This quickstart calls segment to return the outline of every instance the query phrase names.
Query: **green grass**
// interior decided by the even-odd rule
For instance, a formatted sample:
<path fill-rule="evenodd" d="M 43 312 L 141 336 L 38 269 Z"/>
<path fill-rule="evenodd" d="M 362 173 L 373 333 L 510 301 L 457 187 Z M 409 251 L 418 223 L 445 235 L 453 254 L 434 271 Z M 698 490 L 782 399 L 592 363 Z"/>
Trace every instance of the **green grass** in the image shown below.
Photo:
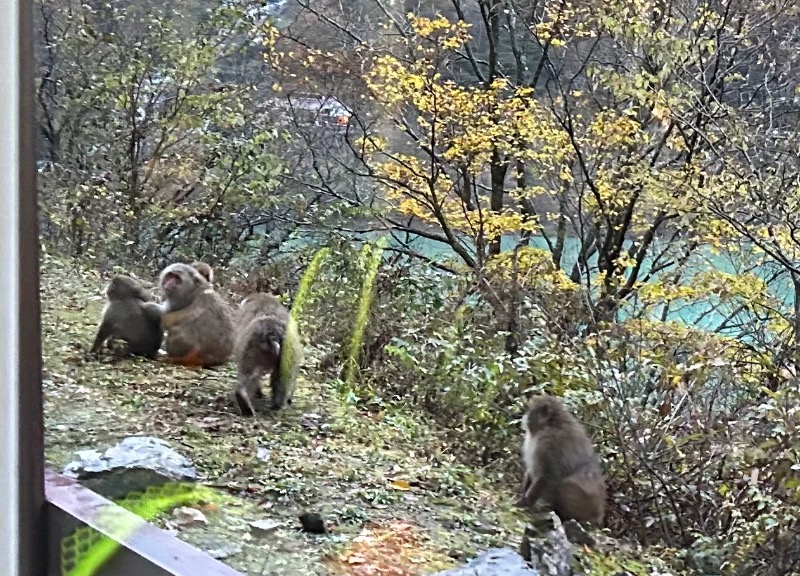
<path fill-rule="evenodd" d="M 324 574 L 323 558 L 342 551 L 362 529 L 395 521 L 411 523 L 430 535 L 423 548 L 434 560 L 409 565 L 409 574 L 424 574 L 455 562 L 450 556 L 466 557 L 495 544 L 517 546 L 525 519 L 512 508 L 513 493 L 483 479 L 479 470 L 469 470 L 455 460 L 430 424 L 403 407 L 385 406 L 382 413 L 361 412 L 339 396 L 314 363 L 320 354 L 308 354 L 292 407 L 278 412 L 264 411 L 258 419 L 241 417 L 229 399 L 236 382 L 235 364 L 200 371 L 142 359 L 111 360 L 87 355 L 103 304 L 102 291 L 106 279 L 61 260 L 46 256 L 42 264 L 42 287 L 46 457 L 57 470 L 69 461 L 74 451 L 89 448 L 103 450 L 129 435 L 144 434 L 161 438 L 192 460 L 204 482 L 225 490 L 233 500 L 207 513 L 208 525 L 180 527 L 177 536 L 210 551 L 235 544 L 240 550 L 222 560 L 246 574 Z M 332 529 L 332 536 L 325 541 L 299 533 L 297 517 L 304 509 L 322 513 Z M 282 528 L 268 536 L 252 532 L 248 522 L 267 518 L 281 522 Z M 409 481 L 411 488 L 404 491 L 391 484 L 398 479 Z M 375 274 L 363 278 L 371 294 Z M 358 310 L 369 310 L 369 299 L 362 299 Z M 474 530 L 476 521 L 493 529 Z M 369 262 L 379 260 L 380 250 L 374 251 Z"/>

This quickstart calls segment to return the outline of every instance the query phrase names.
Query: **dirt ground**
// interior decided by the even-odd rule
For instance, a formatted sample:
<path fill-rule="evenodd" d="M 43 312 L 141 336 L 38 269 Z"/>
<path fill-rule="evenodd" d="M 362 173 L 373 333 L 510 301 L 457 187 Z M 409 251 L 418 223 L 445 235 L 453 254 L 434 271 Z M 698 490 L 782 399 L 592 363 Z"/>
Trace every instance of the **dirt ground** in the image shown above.
<path fill-rule="evenodd" d="M 227 399 L 236 377 L 233 363 L 218 369 L 195 370 L 142 359 L 111 360 L 87 355 L 102 311 L 105 280 L 95 273 L 65 268 L 72 265 L 45 257 L 42 267 L 42 292 L 46 451 L 48 464 L 60 471 L 77 450 L 92 448 L 103 450 L 131 434 L 161 437 L 193 462 L 203 482 L 225 493 L 225 504 L 203 509 L 207 522 L 181 523 L 168 513 L 155 522 L 247 575 L 281 574 L 424 575 L 455 565 L 492 545 L 517 547 L 525 519 L 512 507 L 513 494 L 482 479 L 479 471 L 469 470 L 452 459 L 436 431 L 405 411 L 390 409 L 378 414 L 362 413 L 344 402 L 329 383 L 314 380 L 317 355 L 310 348 L 293 406 L 276 414 L 264 409 L 256 419 L 241 417 Z M 326 536 L 310 535 L 299 530 L 298 515 L 307 510 L 323 514 L 331 533 Z M 253 521 L 277 522 L 278 528 L 264 532 L 250 526 Z"/>

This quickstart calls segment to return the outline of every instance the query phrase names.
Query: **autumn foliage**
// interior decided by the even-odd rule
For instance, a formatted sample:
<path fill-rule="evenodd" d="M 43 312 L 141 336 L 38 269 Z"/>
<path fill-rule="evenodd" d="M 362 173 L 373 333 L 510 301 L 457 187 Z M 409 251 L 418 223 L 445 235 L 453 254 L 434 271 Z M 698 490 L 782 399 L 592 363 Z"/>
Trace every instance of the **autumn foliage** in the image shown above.
<path fill-rule="evenodd" d="M 137 13 L 135 30 L 162 58 L 125 60 L 130 52 L 109 15 L 91 13 L 86 34 L 71 34 L 71 2 L 58 5 L 47 28 L 54 49 L 42 61 L 40 76 L 69 84 L 70 97 L 42 82 L 40 125 L 55 169 L 43 177 L 43 231 L 49 246 L 107 265 L 120 250 L 131 260 L 201 257 L 232 265 L 244 282 L 292 293 L 303 268 L 320 245 L 331 251 L 304 305 L 303 331 L 332 390 L 364 411 L 421 415 L 439 425 L 449 453 L 493 480 L 510 498 L 518 479 L 519 417 L 529 393 L 558 394 L 583 419 L 601 451 L 609 485 L 607 532 L 653 550 L 640 567 L 704 567 L 732 574 L 789 573 L 800 563 L 796 538 L 800 481 L 797 437 L 800 352 L 800 125 L 797 108 L 800 72 L 796 2 L 610 0 L 606 2 L 480 0 L 421 3 L 413 14 L 374 0 L 346 3 L 291 1 L 281 18 L 251 19 L 244 10 L 222 7 L 197 25 L 195 42 L 181 42 L 177 29 Z M 419 535 L 406 527 L 373 527 L 330 565 L 353 574 L 392 574 L 391 557 L 412 561 Z M 358 259 L 359 243 L 380 236 L 389 242 L 373 284 L 374 303 L 360 315 L 365 335 L 350 349 L 355 292 L 368 273 Z M 595 558 L 596 573 L 615 573 L 632 565 Z M 341 367 L 357 356 L 356 377 L 341 379 Z M 102 59 L 76 58 L 95 49 Z M 336 105 L 335 119 L 321 102 Z"/>

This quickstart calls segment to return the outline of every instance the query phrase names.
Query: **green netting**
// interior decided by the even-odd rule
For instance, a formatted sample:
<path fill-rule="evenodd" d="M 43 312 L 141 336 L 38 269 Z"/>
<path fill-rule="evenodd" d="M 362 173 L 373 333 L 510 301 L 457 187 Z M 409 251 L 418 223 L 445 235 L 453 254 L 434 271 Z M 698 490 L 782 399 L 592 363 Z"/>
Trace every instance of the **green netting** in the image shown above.
<path fill-rule="evenodd" d="M 112 537 L 107 536 L 90 527 L 81 527 L 62 539 L 60 549 L 61 576 L 91 576 L 97 573 L 102 567 L 117 551 L 120 547 L 119 541 L 123 540 L 147 521 L 178 506 L 214 501 L 220 498 L 208 487 L 185 483 L 170 483 L 164 485 L 148 487 L 144 492 L 134 492 L 114 503 L 134 515 L 121 513 L 113 507 L 100 511 L 98 521 L 102 524 L 104 532 L 109 533 Z"/>

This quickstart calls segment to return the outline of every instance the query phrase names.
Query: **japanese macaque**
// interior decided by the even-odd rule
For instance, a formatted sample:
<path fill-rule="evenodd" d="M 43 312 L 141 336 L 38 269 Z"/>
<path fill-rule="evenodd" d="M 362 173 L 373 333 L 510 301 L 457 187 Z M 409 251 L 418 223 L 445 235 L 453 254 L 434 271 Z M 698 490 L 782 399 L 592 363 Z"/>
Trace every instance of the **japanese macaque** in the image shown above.
<path fill-rule="evenodd" d="M 136 279 L 125 275 L 114 275 L 106 289 L 107 302 L 103 310 L 101 322 L 91 349 L 95 354 L 109 338 L 116 338 L 126 342 L 126 353 L 144 356 L 152 359 L 156 357 L 163 340 L 163 333 L 160 327 L 161 312 L 154 300 L 152 293 L 141 285 Z"/>
<path fill-rule="evenodd" d="M 521 497 L 516 504 L 532 511 L 535 503 L 540 500 L 552 509 L 562 521 L 573 520 L 601 525 L 604 517 L 606 494 L 605 483 L 599 461 L 592 444 L 583 427 L 567 410 L 558 398 L 549 396 L 535 396 L 530 400 L 527 412 L 523 419 L 524 440 L 522 450 L 522 460 L 525 471 Z"/>
<path fill-rule="evenodd" d="M 291 317 L 289 312 L 275 296 L 257 292 L 248 296 L 241 304 L 238 312 L 235 354 L 238 365 L 238 381 L 234 399 L 243 415 L 255 415 L 253 400 L 256 395 L 261 395 L 261 380 L 266 374 L 270 375 L 271 403 L 272 409 L 280 409 L 291 404 L 298 374 L 303 355 L 302 344 L 296 323 Z"/>
<path fill-rule="evenodd" d="M 213 270 L 210 265 L 204 262 L 200 261 L 195 261 L 192 265 L 208 282 L 209 284 L 213 284 Z"/>
<path fill-rule="evenodd" d="M 181 263 L 175 263 L 166 267 L 160 274 L 159 281 L 164 297 L 164 302 L 159 305 L 163 313 L 161 317 L 161 328 L 167 332 L 165 348 L 169 361 L 187 366 L 208 367 L 222 364 L 228 361 L 233 350 L 234 338 L 233 312 L 230 306 L 213 288 L 206 278 L 195 267 Z"/>

